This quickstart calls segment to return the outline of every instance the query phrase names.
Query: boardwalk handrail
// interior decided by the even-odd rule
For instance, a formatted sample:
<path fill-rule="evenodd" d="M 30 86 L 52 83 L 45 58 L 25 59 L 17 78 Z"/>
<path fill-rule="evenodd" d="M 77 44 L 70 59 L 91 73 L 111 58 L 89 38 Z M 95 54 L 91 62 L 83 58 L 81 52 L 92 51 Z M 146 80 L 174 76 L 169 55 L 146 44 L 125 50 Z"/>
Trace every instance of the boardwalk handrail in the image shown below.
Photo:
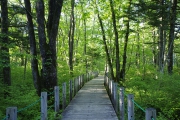
<path fill-rule="evenodd" d="M 106 87 L 107 91 L 112 103 L 117 115 L 119 115 L 120 120 L 124 120 L 125 118 L 125 113 L 124 96 L 128 97 L 127 98 L 127 103 L 128 103 L 127 107 L 128 113 L 127 112 L 128 116 L 128 120 L 135 120 L 134 111 L 134 104 L 145 113 L 145 120 L 156 120 L 156 109 L 152 108 L 148 108 L 145 110 L 137 103 L 134 101 L 134 95 L 132 94 L 126 94 L 124 89 L 124 87 L 118 87 L 118 83 L 115 83 L 108 74 L 109 73 L 105 73 L 104 78 L 104 84 Z"/>
<path fill-rule="evenodd" d="M 17 120 L 17 115 L 18 113 L 23 111 L 35 105 L 41 101 L 41 120 L 47 120 L 47 111 L 54 106 L 54 110 L 56 114 L 57 113 L 60 111 L 59 105 L 60 107 L 59 90 L 60 92 L 59 86 L 55 86 L 54 89 L 54 91 L 48 94 L 46 93 L 48 92 L 41 92 L 41 98 L 36 101 L 19 110 L 17 110 L 17 107 L 8 107 L 6 110 L 6 116 L 1 120 L 9 120 L 14 119 L 12 120 Z M 84 85 L 87 82 L 93 78 L 98 76 L 99 73 L 97 71 L 93 72 L 90 72 L 86 74 L 83 74 L 75 78 L 73 79 L 75 80 L 71 80 L 68 82 L 69 88 L 68 94 L 66 85 L 67 86 L 66 82 L 63 83 L 61 89 L 62 87 L 62 107 L 63 105 L 62 110 L 64 110 L 67 105 L 66 103 L 67 99 L 66 95 L 69 94 L 69 101 L 73 100 L 72 99 L 76 94 Z M 48 107 L 47 102 L 47 96 L 52 95 L 54 94 L 54 104 Z M 55 116 L 56 118 L 56 115 Z"/>

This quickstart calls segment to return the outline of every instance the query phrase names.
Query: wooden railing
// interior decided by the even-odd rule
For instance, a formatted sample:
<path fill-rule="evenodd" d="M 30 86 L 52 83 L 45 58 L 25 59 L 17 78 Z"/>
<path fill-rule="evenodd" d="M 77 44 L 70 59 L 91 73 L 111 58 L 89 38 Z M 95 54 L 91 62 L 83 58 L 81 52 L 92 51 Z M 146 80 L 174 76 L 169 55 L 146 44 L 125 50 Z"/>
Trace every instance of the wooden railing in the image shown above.
<path fill-rule="evenodd" d="M 64 82 L 62 85 L 62 87 L 58 86 L 56 86 L 54 87 L 54 91 L 51 93 L 47 94 L 47 92 L 41 92 L 41 96 L 40 99 L 29 105 L 19 110 L 17 110 L 17 107 L 8 107 L 6 110 L 6 117 L 2 120 L 17 120 L 17 115 L 18 113 L 23 111 L 31 107 L 37 103 L 41 102 L 41 114 L 39 119 L 43 120 L 47 120 L 48 118 L 47 114 L 48 112 L 48 103 L 47 105 L 48 99 L 48 95 L 54 95 L 54 102 L 53 106 L 54 108 L 55 114 L 59 113 L 60 109 L 61 110 L 63 111 L 66 107 L 67 105 L 67 101 L 69 101 L 69 103 L 76 94 L 84 85 L 87 82 L 93 78 L 98 76 L 98 72 L 89 72 L 91 73 L 84 74 L 77 77 L 72 80 L 71 79 L 68 83 Z M 62 93 L 60 93 L 60 88 L 62 88 Z M 62 108 L 60 108 L 60 102 L 61 102 Z M 66 88 L 68 87 L 69 89 Z M 61 99 L 60 97 L 61 95 Z M 68 95 L 70 96 L 67 96 Z"/>
<path fill-rule="evenodd" d="M 156 109 L 152 108 L 148 108 L 145 110 L 138 104 L 134 101 L 134 95 L 132 94 L 126 94 L 125 91 L 124 87 L 118 87 L 118 83 L 115 83 L 108 75 L 108 73 L 105 73 L 104 80 L 104 84 L 107 90 L 109 97 L 110 98 L 116 113 L 118 116 L 120 120 L 125 120 L 125 102 L 124 100 L 126 95 L 127 99 L 127 116 L 128 120 L 135 120 L 135 116 L 134 109 L 135 105 L 145 113 L 145 120 L 156 120 Z"/>

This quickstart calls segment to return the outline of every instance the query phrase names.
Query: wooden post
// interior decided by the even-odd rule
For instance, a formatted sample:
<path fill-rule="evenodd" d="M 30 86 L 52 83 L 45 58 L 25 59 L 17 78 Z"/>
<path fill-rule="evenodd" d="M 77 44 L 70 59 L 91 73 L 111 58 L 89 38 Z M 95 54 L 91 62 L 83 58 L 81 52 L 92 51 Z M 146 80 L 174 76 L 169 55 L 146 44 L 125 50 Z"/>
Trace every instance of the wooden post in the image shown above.
<path fill-rule="evenodd" d="M 109 90 L 109 99 L 111 95 L 111 80 L 109 78 L 109 86 L 108 84 Z"/>
<path fill-rule="evenodd" d="M 54 92 L 55 102 L 55 111 L 56 113 L 59 112 L 59 86 L 55 86 L 54 88 Z"/>
<path fill-rule="evenodd" d="M 62 101 L 63 105 L 62 104 L 63 107 L 63 111 L 65 109 L 66 105 L 66 82 L 64 82 L 63 85 L 63 100 L 62 98 L 63 103 Z"/>
<path fill-rule="evenodd" d="M 73 95 L 72 84 L 72 80 L 70 80 L 69 83 L 69 94 L 70 96 L 69 97 L 71 102 Z"/>
<path fill-rule="evenodd" d="M 84 74 L 82 74 L 82 85 L 83 87 L 85 83 L 84 78 Z"/>
<path fill-rule="evenodd" d="M 78 92 L 80 89 L 81 83 L 80 76 L 78 78 Z"/>
<path fill-rule="evenodd" d="M 86 73 L 86 82 L 88 82 L 88 73 Z"/>
<path fill-rule="evenodd" d="M 120 87 L 119 99 L 119 103 L 120 115 L 120 120 L 125 120 L 125 113 L 124 100 L 124 87 Z"/>
<path fill-rule="evenodd" d="M 134 95 L 132 94 L 128 94 L 128 120 L 134 120 L 135 119 L 134 116 L 134 104 L 133 99 L 134 101 Z"/>
<path fill-rule="evenodd" d="M 111 100 L 113 104 L 114 107 L 114 82 L 115 81 L 111 80 Z"/>
<path fill-rule="evenodd" d="M 76 94 L 78 92 L 79 86 L 79 78 L 77 76 L 76 81 Z"/>
<path fill-rule="evenodd" d="M 106 85 L 108 90 L 107 90 L 109 94 L 109 78 L 107 76 L 107 85 Z"/>
<path fill-rule="evenodd" d="M 7 108 L 6 109 L 6 120 L 17 120 L 17 107 L 9 107 Z"/>
<path fill-rule="evenodd" d="M 74 96 L 74 80 L 70 80 L 72 81 L 72 99 Z"/>
<path fill-rule="evenodd" d="M 47 92 L 41 92 L 41 120 L 47 120 Z"/>
<path fill-rule="evenodd" d="M 74 78 L 74 97 L 76 95 L 77 89 L 76 85 L 77 83 L 77 78 Z"/>
<path fill-rule="evenodd" d="M 82 88 L 83 84 L 82 75 L 80 75 L 80 79 L 81 83 L 80 84 L 80 88 Z"/>
<path fill-rule="evenodd" d="M 116 83 L 114 83 L 114 108 L 116 112 L 117 114 L 118 112 L 118 99 L 117 88 L 118 84 Z"/>
<path fill-rule="evenodd" d="M 148 108 L 146 109 L 145 120 L 156 120 L 156 109 L 152 108 Z"/>

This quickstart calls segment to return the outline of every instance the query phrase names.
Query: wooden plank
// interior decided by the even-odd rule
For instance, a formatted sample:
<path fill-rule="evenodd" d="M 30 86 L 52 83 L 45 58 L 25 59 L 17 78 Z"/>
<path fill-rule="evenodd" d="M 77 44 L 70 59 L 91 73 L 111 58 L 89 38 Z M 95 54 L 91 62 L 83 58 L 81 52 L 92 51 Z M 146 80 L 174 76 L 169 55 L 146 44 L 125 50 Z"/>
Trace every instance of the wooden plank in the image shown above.
<path fill-rule="evenodd" d="M 62 120 L 102 120 L 118 120 L 118 118 L 113 107 L 108 95 L 104 86 L 104 77 L 102 76 L 99 77 L 94 79 L 86 83 L 82 89 L 78 91 L 77 95 L 74 97 L 70 103 L 63 112 L 62 115 Z"/>

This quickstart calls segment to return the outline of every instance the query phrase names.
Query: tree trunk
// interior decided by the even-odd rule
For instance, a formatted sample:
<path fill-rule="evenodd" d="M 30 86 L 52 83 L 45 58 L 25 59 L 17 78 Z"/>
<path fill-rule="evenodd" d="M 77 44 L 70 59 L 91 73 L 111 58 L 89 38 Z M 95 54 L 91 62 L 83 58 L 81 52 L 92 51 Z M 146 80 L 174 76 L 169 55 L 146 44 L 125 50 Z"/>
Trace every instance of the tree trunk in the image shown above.
<path fill-rule="evenodd" d="M 37 3 L 36 7 L 38 26 L 38 30 L 39 42 L 40 52 L 42 59 L 42 67 L 41 74 L 42 86 L 43 84 L 42 89 L 47 89 L 45 90 L 52 91 L 53 89 L 53 87 L 57 85 L 57 67 L 56 58 L 57 60 L 56 51 L 56 39 L 58 30 L 60 15 L 63 2 L 63 0 L 59 1 L 60 0 L 49 0 L 49 11 L 47 25 L 47 29 L 48 41 L 46 38 L 45 23 L 44 12 L 44 4 L 43 0 L 39 0 Z"/>
<path fill-rule="evenodd" d="M 158 61 L 159 65 L 158 63 L 159 67 L 159 70 L 162 74 L 164 71 L 164 59 L 165 45 L 165 39 L 164 35 L 166 31 L 165 30 L 165 23 L 164 25 L 165 21 L 164 22 L 165 19 L 164 14 L 164 10 L 162 7 L 161 11 L 161 15 L 160 13 L 161 18 L 159 19 L 161 19 L 161 23 L 159 27 L 159 56 Z M 160 3 L 163 7 L 164 3 L 164 0 L 160 0 Z"/>
<path fill-rule="evenodd" d="M 107 60 L 109 67 L 112 79 L 115 80 L 113 69 L 110 57 L 108 49 L 106 42 L 105 32 L 104 29 L 102 21 L 99 15 L 99 12 L 98 14 L 98 18 L 100 25 L 102 33 L 103 41 L 104 45 L 107 58 Z"/>
<path fill-rule="evenodd" d="M 71 11 L 70 24 L 70 28 L 68 38 L 69 36 L 69 63 L 70 73 L 72 77 L 73 75 L 73 55 L 74 51 L 73 53 L 74 49 L 74 31 L 75 27 L 74 14 L 74 0 L 71 0 Z"/>
<path fill-rule="evenodd" d="M 4 90 L 4 98 L 8 98 L 6 97 L 10 95 L 8 94 L 10 94 L 7 86 L 10 86 L 11 84 L 11 76 L 10 61 L 9 48 L 8 44 L 9 46 L 8 30 L 8 24 L 9 26 L 8 17 L 8 0 L 1 0 L 1 31 L 2 35 L 0 39 L 1 46 L 0 47 L 0 62 L 1 60 L 0 65 L 0 76 L 2 76 L 2 82 L 3 82 L 5 87 Z"/>
<path fill-rule="evenodd" d="M 30 0 L 24 0 L 26 11 L 27 18 L 28 22 L 28 32 L 29 36 L 30 50 L 30 54 L 32 55 L 31 62 L 31 67 L 32 71 L 33 79 L 34 86 L 37 91 L 37 92 L 40 97 L 41 90 L 40 75 L 39 76 L 38 63 L 37 57 L 36 42 L 35 38 L 34 25 L 32 19 L 31 7 Z"/>
<path fill-rule="evenodd" d="M 84 51 L 85 61 L 86 73 L 88 72 L 87 67 L 87 55 L 86 57 L 87 49 L 87 44 L 86 31 L 86 20 L 84 18 Z"/>
<path fill-rule="evenodd" d="M 119 37 L 118 39 L 118 33 L 116 23 L 116 19 L 115 12 L 113 6 L 113 1 L 112 0 L 108 0 L 110 1 L 110 4 L 112 16 L 113 25 L 115 38 L 115 42 L 116 54 L 116 77 L 115 81 L 118 82 L 120 81 L 120 65 L 119 50 L 119 39 L 118 41 Z"/>
<path fill-rule="evenodd" d="M 173 68 L 173 55 L 174 43 L 174 39 L 175 35 L 174 37 L 175 28 L 176 14 L 177 4 L 177 0 L 174 0 L 172 4 L 172 7 L 170 21 L 170 27 L 169 36 L 168 51 L 168 73 L 171 74 L 172 74 Z"/>
<path fill-rule="evenodd" d="M 1 41 L 2 45 L 0 49 L 1 49 L 1 56 L 2 64 L 1 62 L 2 66 L 3 82 L 3 83 L 9 86 L 11 85 L 11 76 L 10 61 L 9 49 L 8 44 L 9 46 L 8 31 L 8 24 L 9 26 L 8 19 L 8 10 L 7 5 L 8 1 L 6 0 L 1 0 L 1 12 L 2 10 L 1 15 L 1 33 L 2 31 Z"/>
<path fill-rule="evenodd" d="M 120 76 L 120 79 L 125 80 L 126 65 L 127 59 L 127 54 L 126 56 L 127 50 L 128 41 L 129 33 L 129 28 L 130 30 L 129 26 L 130 28 L 129 24 L 130 18 L 129 20 L 130 14 L 131 0 L 129 2 L 129 4 L 127 13 L 128 19 L 126 25 L 126 32 L 125 36 L 124 49 L 123 58 L 123 62 Z"/>
<path fill-rule="evenodd" d="M 37 57 L 36 44 L 34 30 L 34 26 L 32 21 L 30 0 L 25 0 L 25 5 L 27 12 L 28 23 L 28 27 L 30 43 L 31 53 L 33 57 L 31 64 L 33 73 L 33 77 L 35 88 L 37 89 L 39 96 L 42 89 L 44 89 L 48 91 L 52 91 L 53 87 L 57 85 L 57 73 L 56 58 L 57 60 L 56 51 L 56 38 L 57 36 L 59 23 L 60 15 L 63 3 L 63 0 L 49 0 L 49 9 L 48 20 L 46 25 L 45 27 L 44 8 L 44 4 L 43 0 L 38 0 L 36 3 L 36 9 L 37 17 L 38 29 L 39 45 L 42 63 L 41 78 L 40 77 L 38 70 L 38 63 L 36 57 Z M 45 28 L 47 28 L 47 34 L 46 32 Z M 46 34 L 49 37 L 47 38 L 46 39 Z"/>

